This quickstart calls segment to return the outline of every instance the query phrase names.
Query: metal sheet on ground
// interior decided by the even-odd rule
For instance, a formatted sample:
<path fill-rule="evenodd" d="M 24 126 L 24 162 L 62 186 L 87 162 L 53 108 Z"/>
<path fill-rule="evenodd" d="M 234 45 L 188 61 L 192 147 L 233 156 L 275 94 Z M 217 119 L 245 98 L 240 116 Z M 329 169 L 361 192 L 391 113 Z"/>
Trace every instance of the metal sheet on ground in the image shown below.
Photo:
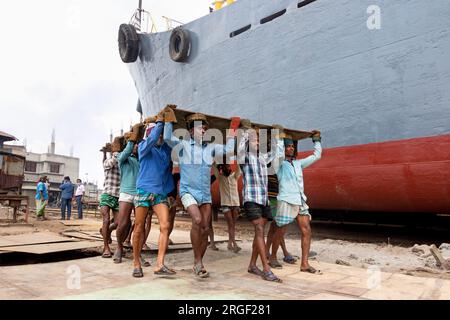
<path fill-rule="evenodd" d="M 16 246 L 8 247 L 8 252 L 20 252 L 38 254 L 42 254 L 56 252 L 67 251 L 72 250 L 92 248 L 96 247 L 100 247 L 104 244 L 98 241 L 76 241 L 74 242 L 65 242 L 53 243 L 39 244 L 23 246 Z"/>
<path fill-rule="evenodd" d="M 39 232 L 35 233 L 22 234 L 18 235 L 6 236 L 0 238 L 0 249 L 4 249 L 5 247 L 16 246 L 28 245 L 35 244 L 50 243 L 59 242 L 78 241 L 76 240 L 63 237 L 55 233 L 45 232 Z"/>
<path fill-rule="evenodd" d="M 226 136 L 225 130 L 230 127 L 231 119 L 229 118 L 220 117 L 207 114 L 205 114 L 209 123 L 209 127 L 212 128 L 220 129 L 224 137 Z M 174 110 L 177 120 L 177 124 L 173 127 L 176 129 L 181 128 L 186 129 L 186 117 L 196 112 L 177 108 Z M 311 132 L 292 129 L 285 128 L 285 132 L 291 135 L 294 140 L 300 140 L 310 138 L 312 134 Z M 251 123 L 255 125 L 260 128 L 269 129 L 273 129 L 272 125 L 263 124 L 257 123 Z M 253 119 L 249 119 L 250 121 Z"/>

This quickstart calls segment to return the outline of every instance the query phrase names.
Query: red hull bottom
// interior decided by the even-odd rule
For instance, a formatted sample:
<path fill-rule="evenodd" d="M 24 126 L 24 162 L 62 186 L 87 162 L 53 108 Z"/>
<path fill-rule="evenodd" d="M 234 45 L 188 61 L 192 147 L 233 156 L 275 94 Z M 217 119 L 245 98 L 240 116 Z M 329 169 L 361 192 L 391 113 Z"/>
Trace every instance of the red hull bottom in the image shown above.
<path fill-rule="evenodd" d="M 309 168 L 305 169 L 304 176 L 305 188 L 309 206 L 313 209 L 368 211 L 391 212 L 424 212 L 450 214 L 450 135 L 429 137 L 326 149 L 322 152 L 322 159 Z M 299 157 L 307 156 L 311 152 L 301 152 Z"/>

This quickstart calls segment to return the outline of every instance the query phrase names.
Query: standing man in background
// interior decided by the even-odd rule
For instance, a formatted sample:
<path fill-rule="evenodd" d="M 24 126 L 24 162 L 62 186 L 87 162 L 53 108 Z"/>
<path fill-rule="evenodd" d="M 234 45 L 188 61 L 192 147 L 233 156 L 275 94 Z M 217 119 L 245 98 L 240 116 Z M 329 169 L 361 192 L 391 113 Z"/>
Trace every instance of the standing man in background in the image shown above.
<path fill-rule="evenodd" d="M 66 216 L 66 207 L 67 209 L 67 220 L 70 220 L 71 214 L 72 202 L 71 204 L 74 194 L 74 187 L 70 180 L 70 177 L 66 176 L 63 181 L 59 188 L 60 188 L 61 192 L 61 220 L 65 220 Z"/>
<path fill-rule="evenodd" d="M 83 197 L 85 193 L 85 188 L 83 184 L 81 179 L 77 179 L 77 188 L 75 194 L 76 204 L 77 202 L 78 219 L 83 219 L 83 209 L 82 205 L 83 201 Z"/>

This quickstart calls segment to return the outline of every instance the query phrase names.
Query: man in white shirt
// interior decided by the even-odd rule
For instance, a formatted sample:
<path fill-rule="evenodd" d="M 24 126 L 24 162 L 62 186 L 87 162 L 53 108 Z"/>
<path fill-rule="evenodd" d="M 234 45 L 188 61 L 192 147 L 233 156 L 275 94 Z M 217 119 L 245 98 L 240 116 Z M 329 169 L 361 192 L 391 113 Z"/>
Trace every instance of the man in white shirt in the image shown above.
<path fill-rule="evenodd" d="M 77 205 L 78 215 L 78 219 L 82 219 L 83 217 L 83 210 L 82 205 L 83 197 L 85 193 L 85 188 L 83 184 L 82 183 L 81 179 L 77 179 L 76 181 L 77 187 L 75 194 L 75 197 Z"/>

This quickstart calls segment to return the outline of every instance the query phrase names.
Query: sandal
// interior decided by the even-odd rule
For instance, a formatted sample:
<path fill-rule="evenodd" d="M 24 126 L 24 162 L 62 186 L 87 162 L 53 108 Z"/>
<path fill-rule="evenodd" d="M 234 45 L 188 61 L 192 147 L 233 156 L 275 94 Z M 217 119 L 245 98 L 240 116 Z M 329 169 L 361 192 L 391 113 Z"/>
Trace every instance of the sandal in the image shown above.
<path fill-rule="evenodd" d="M 199 265 L 195 265 L 193 268 L 195 275 L 201 278 L 205 278 L 209 277 L 209 273 L 205 270 L 203 266 Z"/>
<path fill-rule="evenodd" d="M 103 252 L 102 257 L 103 258 L 111 258 L 112 256 L 111 252 Z"/>
<path fill-rule="evenodd" d="M 269 281 L 281 283 L 283 281 L 275 275 L 272 271 L 267 271 L 269 272 L 263 272 L 262 276 L 261 276 L 263 280 Z"/>
<path fill-rule="evenodd" d="M 279 260 L 271 260 L 273 261 L 269 261 L 269 263 L 268 263 L 271 268 L 280 269 L 284 268 L 283 267 L 278 261 Z"/>
<path fill-rule="evenodd" d="M 142 266 L 146 267 L 150 267 L 151 266 L 151 262 L 147 260 L 145 260 L 142 256 L 141 258 L 141 262 Z"/>
<path fill-rule="evenodd" d="M 259 276 L 263 276 L 263 274 L 264 274 L 262 270 L 261 271 L 258 267 L 254 266 L 253 266 L 248 269 L 248 273 L 253 274 Z"/>
<path fill-rule="evenodd" d="M 321 275 L 322 273 L 321 271 L 316 269 L 311 266 L 307 267 L 309 268 L 304 269 L 300 269 L 301 272 L 307 272 L 309 273 Z"/>
<path fill-rule="evenodd" d="M 131 243 L 132 242 L 127 241 L 123 243 L 123 247 L 126 248 L 132 248 Z"/>
<path fill-rule="evenodd" d="M 118 250 L 116 250 L 113 257 L 113 262 L 117 264 L 121 263 L 122 261 L 122 257 L 124 256 L 122 252 L 121 254 Z"/>
<path fill-rule="evenodd" d="M 155 273 L 153 274 L 160 275 L 174 275 L 177 273 L 174 270 L 169 268 L 164 265 L 158 270 L 153 272 Z"/>
<path fill-rule="evenodd" d="M 297 260 L 298 259 L 295 259 L 292 255 L 288 255 L 284 257 L 283 260 L 285 262 L 289 264 L 295 264 Z"/>
<path fill-rule="evenodd" d="M 132 276 L 138 278 L 139 278 L 143 277 L 143 273 L 142 268 L 135 268 L 133 271 Z"/>

